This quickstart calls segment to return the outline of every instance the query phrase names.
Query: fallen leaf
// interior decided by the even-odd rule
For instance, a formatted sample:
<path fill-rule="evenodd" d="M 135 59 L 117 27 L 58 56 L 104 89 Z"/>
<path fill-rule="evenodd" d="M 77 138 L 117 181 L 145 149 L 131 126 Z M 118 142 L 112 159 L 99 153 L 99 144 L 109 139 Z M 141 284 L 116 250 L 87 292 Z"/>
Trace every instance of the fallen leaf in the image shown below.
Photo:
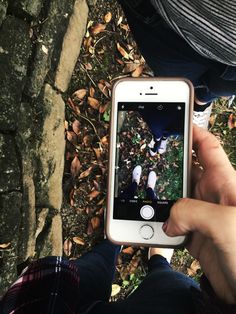
<path fill-rule="evenodd" d="M 102 136 L 101 143 L 106 146 L 109 145 L 108 139 L 108 135 L 107 135 L 103 137 Z"/>
<path fill-rule="evenodd" d="M 85 135 L 83 138 L 83 143 L 84 143 L 86 147 L 90 147 L 91 145 L 92 139 L 90 135 Z"/>
<path fill-rule="evenodd" d="M 81 164 L 80 161 L 77 156 L 75 156 L 71 163 L 71 165 L 70 170 L 73 177 L 76 177 L 78 174 L 81 168 Z"/>
<path fill-rule="evenodd" d="M 74 145 L 77 145 L 77 135 L 72 131 L 68 131 L 66 132 L 67 140 Z"/>
<path fill-rule="evenodd" d="M 228 126 L 230 130 L 234 128 L 236 128 L 236 117 L 232 112 L 229 116 L 228 121 Z"/>
<path fill-rule="evenodd" d="M 64 123 L 65 130 L 68 130 L 69 126 L 69 124 L 67 120 L 65 120 Z"/>
<path fill-rule="evenodd" d="M 101 149 L 99 148 L 93 148 L 94 151 L 97 159 L 99 162 L 101 159 Z"/>
<path fill-rule="evenodd" d="M 96 26 L 91 27 L 91 33 L 92 35 L 96 35 L 102 32 L 106 29 L 106 24 L 103 24 L 99 23 L 95 25 Z"/>
<path fill-rule="evenodd" d="M 75 91 L 72 96 L 72 97 L 76 97 L 81 100 L 86 96 L 87 90 L 85 89 L 80 89 L 76 91 Z"/>
<path fill-rule="evenodd" d="M 145 142 L 140 148 L 141 151 L 145 149 L 147 145 Z"/>
<path fill-rule="evenodd" d="M 110 104 L 109 102 L 104 103 L 106 104 L 101 104 L 99 107 L 99 113 L 103 114 L 107 109 Z"/>
<path fill-rule="evenodd" d="M 73 240 L 76 244 L 81 245 L 85 245 L 85 243 L 83 239 L 77 236 L 72 238 L 74 239 Z"/>
<path fill-rule="evenodd" d="M 108 12 L 104 17 L 104 19 L 105 23 L 109 23 L 111 21 L 112 17 L 112 13 L 110 12 Z"/>
<path fill-rule="evenodd" d="M 122 253 L 126 254 L 133 255 L 134 251 L 135 250 L 131 247 L 128 247 L 124 249 L 123 248 Z"/>
<path fill-rule="evenodd" d="M 122 59 L 116 58 L 116 60 L 120 65 L 124 65 L 124 61 L 120 60 Z"/>
<path fill-rule="evenodd" d="M 122 46 L 121 47 L 119 43 L 117 43 L 117 48 L 120 53 L 125 59 L 129 60 L 130 58 L 128 53 Z"/>
<path fill-rule="evenodd" d="M 202 269 L 201 268 L 200 263 L 196 260 L 194 260 L 191 264 L 189 268 L 187 268 L 187 274 L 190 276 L 195 276 L 197 274 L 198 270 Z"/>
<path fill-rule="evenodd" d="M 91 219 L 91 223 L 93 230 L 97 230 L 95 229 L 99 228 L 100 224 L 100 218 L 96 216 Z"/>
<path fill-rule="evenodd" d="M 121 287 L 117 284 L 112 284 L 112 288 L 111 295 L 113 297 L 119 293 L 121 289 Z"/>
<path fill-rule="evenodd" d="M 120 16 L 118 20 L 117 25 L 118 26 L 122 23 L 123 17 L 124 16 Z"/>
<path fill-rule="evenodd" d="M 69 198 L 70 200 L 70 204 L 73 208 L 74 204 L 74 192 L 75 192 L 73 188 L 70 192 Z"/>
<path fill-rule="evenodd" d="M 88 97 L 88 104 L 94 109 L 98 110 L 99 106 L 100 105 L 98 100 L 92 97 Z"/>
<path fill-rule="evenodd" d="M 91 222 L 89 222 L 88 225 L 87 230 L 87 234 L 90 235 L 93 233 L 93 228 Z"/>
<path fill-rule="evenodd" d="M 91 63 L 85 63 L 84 65 L 85 69 L 90 71 L 91 70 L 94 68 L 92 67 Z"/>
<path fill-rule="evenodd" d="M 108 98 L 109 98 L 109 95 L 108 90 L 106 86 L 107 85 L 101 84 L 103 83 L 98 83 L 98 87 L 101 92 Z"/>
<path fill-rule="evenodd" d="M 106 198 L 104 198 L 100 200 L 97 204 L 99 206 L 104 204 L 106 200 Z"/>
<path fill-rule="evenodd" d="M 66 256 L 70 256 L 71 255 L 72 243 L 70 239 L 69 238 L 65 240 L 63 245 L 63 249 L 64 253 Z"/>
<path fill-rule="evenodd" d="M 6 243 L 1 243 L 0 245 L 0 249 L 4 249 L 8 248 L 11 244 L 10 242 Z"/>
<path fill-rule="evenodd" d="M 89 168 L 80 174 L 79 179 L 85 178 L 85 177 L 89 176 L 93 168 L 91 167 L 89 167 Z"/>
<path fill-rule="evenodd" d="M 145 66 L 141 65 L 139 66 L 132 72 L 131 76 L 134 77 L 140 77 L 141 73 L 142 74 L 144 67 Z"/>
<path fill-rule="evenodd" d="M 75 134 L 78 135 L 80 134 L 80 121 L 76 120 L 74 120 L 72 124 L 72 128 Z"/>
<path fill-rule="evenodd" d="M 131 31 L 130 30 L 129 26 L 130 25 L 121 23 L 120 26 L 120 27 L 126 31 L 127 32 Z"/>
<path fill-rule="evenodd" d="M 80 113 L 80 111 L 77 105 L 73 102 L 71 98 L 68 98 L 67 103 L 68 105 L 75 113 L 79 115 Z"/>
<path fill-rule="evenodd" d="M 100 193 L 99 191 L 95 190 L 93 190 L 89 195 L 88 194 L 89 198 L 90 201 L 97 197 Z"/>
<path fill-rule="evenodd" d="M 83 44 L 87 51 L 88 51 L 89 47 L 91 47 L 91 46 L 93 43 L 93 39 L 90 35 L 90 37 L 84 39 L 84 40 Z"/>
<path fill-rule="evenodd" d="M 89 88 L 89 93 L 90 97 L 92 97 L 93 98 L 95 93 L 95 89 L 92 87 Z"/>
<path fill-rule="evenodd" d="M 136 70 L 139 66 L 139 64 L 137 63 L 130 62 L 126 63 L 124 68 L 122 72 L 125 73 L 130 73 Z"/>

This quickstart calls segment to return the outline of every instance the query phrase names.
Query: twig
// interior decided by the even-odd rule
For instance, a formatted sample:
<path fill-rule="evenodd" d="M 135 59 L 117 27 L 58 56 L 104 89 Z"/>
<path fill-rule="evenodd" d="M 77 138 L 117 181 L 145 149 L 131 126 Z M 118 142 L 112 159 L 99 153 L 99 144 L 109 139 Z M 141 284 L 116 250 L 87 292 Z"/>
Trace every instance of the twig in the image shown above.
<path fill-rule="evenodd" d="M 83 72 L 86 72 L 86 74 L 94 86 L 95 87 L 97 87 L 96 83 L 95 83 L 89 74 L 86 68 L 81 64 L 80 65 L 81 69 L 85 71 Z"/>

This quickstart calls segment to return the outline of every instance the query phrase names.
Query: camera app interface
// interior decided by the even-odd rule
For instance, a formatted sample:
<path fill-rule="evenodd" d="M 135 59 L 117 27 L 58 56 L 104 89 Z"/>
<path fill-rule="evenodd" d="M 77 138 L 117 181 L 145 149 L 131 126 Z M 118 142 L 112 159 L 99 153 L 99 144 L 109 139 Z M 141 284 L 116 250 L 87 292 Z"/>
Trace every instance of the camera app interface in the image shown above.
<path fill-rule="evenodd" d="M 118 105 L 117 137 L 115 177 L 115 194 L 113 218 L 116 219 L 135 220 L 164 221 L 168 218 L 170 209 L 174 202 L 183 195 L 183 165 L 184 143 L 184 127 L 185 107 L 185 103 L 132 103 L 120 102 Z"/>

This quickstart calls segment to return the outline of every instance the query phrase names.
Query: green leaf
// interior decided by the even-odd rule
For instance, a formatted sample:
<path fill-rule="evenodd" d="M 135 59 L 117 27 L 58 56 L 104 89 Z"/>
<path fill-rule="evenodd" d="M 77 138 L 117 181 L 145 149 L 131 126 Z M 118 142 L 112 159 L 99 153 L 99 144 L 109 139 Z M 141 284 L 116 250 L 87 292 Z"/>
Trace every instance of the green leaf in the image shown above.
<path fill-rule="evenodd" d="M 109 122 L 110 120 L 110 109 L 109 111 L 105 111 L 103 115 L 103 119 L 105 122 Z"/>

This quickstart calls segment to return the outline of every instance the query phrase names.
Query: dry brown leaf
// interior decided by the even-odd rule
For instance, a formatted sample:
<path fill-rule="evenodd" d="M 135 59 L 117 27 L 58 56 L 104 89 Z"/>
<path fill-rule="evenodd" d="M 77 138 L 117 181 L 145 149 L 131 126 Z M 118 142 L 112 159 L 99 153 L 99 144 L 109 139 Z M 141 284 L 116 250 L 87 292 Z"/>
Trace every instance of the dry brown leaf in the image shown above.
<path fill-rule="evenodd" d="M 91 64 L 92 63 L 87 62 L 89 63 L 85 63 L 84 66 L 86 70 L 91 71 L 93 68 Z"/>
<path fill-rule="evenodd" d="M 110 103 L 108 102 L 104 103 L 106 104 L 101 104 L 99 107 L 99 113 L 101 113 L 101 114 L 105 112 L 107 109 Z"/>
<path fill-rule="evenodd" d="M 91 222 L 89 222 L 88 225 L 87 230 L 87 234 L 90 235 L 93 233 L 93 228 Z"/>
<path fill-rule="evenodd" d="M 124 65 L 124 61 L 120 60 L 122 59 L 116 58 L 116 60 L 120 65 Z"/>
<path fill-rule="evenodd" d="M 142 74 L 144 67 L 145 66 L 141 65 L 139 66 L 132 72 L 131 76 L 134 77 L 140 77 L 141 73 Z"/>
<path fill-rule="evenodd" d="M 71 255 L 72 243 L 70 239 L 69 238 L 65 240 L 63 245 L 63 249 L 64 253 L 66 256 L 70 256 Z"/>
<path fill-rule="evenodd" d="M 86 96 L 87 90 L 85 89 L 80 89 L 76 91 L 75 91 L 72 96 L 73 97 L 75 97 L 81 100 Z"/>
<path fill-rule="evenodd" d="M 118 26 L 122 23 L 123 17 L 124 16 L 120 16 L 118 22 L 117 21 L 117 26 Z"/>
<path fill-rule="evenodd" d="M 104 204 L 106 200 L 106 198 L 104 198 L 100 200 L 97 204 L 99 206 Z"/>
<path fill-rule="evenodd" d="M 100 193 L 100 191 L 94 190 L 88 195 L 89 197 L 89 199 L 90 201 L 97 197 Z"/>
<path fill-rule="evenodd" d="M 102 136 L 101 143 L 106 146 L 109 145 L 108 139 L 108 135 L 107 135 L 103 137 Z"/>
<path fill-rule="evenodd" d="M 99 228 L 100 224 L 100 218 L 96 216 L 91 219 L 91 223 L 93 230 L 97 230 L 95 229 Z"/>
<path fill-rule="evenodd" d="M 101 149 L 99 148 L 93 148 L 94 151 L 97 159 L 99 162 L 101 159 Z"/>
<path fill-rule="evenodd" d="M 74 145 L 77 145 L 77 135 L 72 131 L 68 131 L 66 132 L 67 140 Z"/>
<path fill-rule="evenodd" d="M 70 192 L 69 198 L 70 200 L 70 204 L 73 208 L 74 204 L 74 194 L 75 190 L 73 188 Z"/>
<path fill-rule="evenodd" d="M 109 95 L 108 90 L 106 86 L 107 85 L 101 84 L 103 83 L 98 83 L 98 87 L 101 92 L 108 98 L 109 98 Z"/>
<path fill-rule="evenodd" d="M 187 272 L 189 276 L 195 276 L 197 274 L 198 270 L 202 269 L 201 268 L 200 263 L 196 260 L 195 260 L 191 263 L 190 268 L 187 268 Z"/>
<path fill-rule="evenodd" d="M 76 244 L 81 245 L 85 245 L 85 243 L 83 239 L 77 236 L 72 238 L 74 239 L 73 240 Z"/>
<path fill-rule="evenodd" d="M 230 130 L 234 128 L 236 128 L 236 117 L 232 112 L 229 116 L 228 121 L 228 126 Z"/>
<path fill-rule="evenodd" d="M 84 39 L 84 43 L 83 44 L 87 51 L 88 51 L 89 47 L 91 46 L 93 42 L 93 38 L 91 37 L 86 38 Z"/>
<path fill-rule="evenodd" d="M 105 23 L 109 23 L 111 21 L 112 17 L 112 13 L 110 12 L 108 12 L 104 17 L 104 19 Z"/>
<path fill-rule="evenodd" d="M 71 165 L 70 170 L 73 177 L 76 177 L 78 174 L 81 168 L 81 164 L 80 161 L 76 155 L 71 163 Z"/>
<path fill-rule="evenodd" d="M 0 249 L 4 249 L 8 248 L 11 244 L 10 242 L 6 243 L 1 243 L 0 245 Z"/>
<path fill-rule="evenodd" d="M 83 142 L 87 148 L 88 147 L 91 146 L 92 139 L 90 135 L 85 135 L 83 138 Z"/>
<path fill-rule="evenodd" d="M 106 29 L 106 24 L 103 24 L 99 23 L 97 24 L 93 27 L 91 27 L 91 33 L 92 35 L 96 35 L 102 32 Z"/>
<path fill-rule="evenodd" d="M 95 89 L 92 87 L 89 88 L 89 93 L 90 97 L 92 97 L 93 98 L 95 93 Z"/>
<path fill-rule="evenodd" d="M 120 53 L 125 59 L 129 60 L 130 58 L 128 53 L 123 47 L 122 48 L 118 42 L 117 44 L 117 48 Z"/>
<path fill-rule="evenodd" d="M 91 167 L 89 167 L 89 168 L 80 174 L 79 179 L 85 178 L 86 177 L 90 175 L 93 168 Z"/>
<path fill-rule="evenodd" d="M 125 73 L 130 73 L 136 70 L 139 66 L 139 65 L 138 63 L 128 62 L 130 63 L 126 63 L 124 68 L 122 72 Z"/>
<path fill-rule="evenodd" d="M 129 26 L 130 25 L 121 23 L 120 26 L 120 27 L 126 31 L 127 32 L 131 31 L 130 30 Z"/>
<path fill-rule="evenodd" d="M 98 110 L 99 106 L 100 105 L 98 100 L 92 97 L 88 97 L 88 104 L 94 109 Z"/>
<path fill-rule="evenodd" d="M 128 247 L 124 249 L 123 248 L 122 253 L 126 254 L 133 255 L 134 251 L 135 250 L 131 247 Z"/>
<path fill-rule="evenodd" d="M 74 111 L 74 113 L 79 115 L 80 113 L 80 111 L 77 105 L 73 102 L 71 98 L 68 98 L 67 103 L 70 108 Z"/>
<path fill-rule="evenodd" d="M 75 134 L 78 135 L 80 134 L 80 121 L 76 120 L 74 120 L 72 124 L 72 128 Z"/>

